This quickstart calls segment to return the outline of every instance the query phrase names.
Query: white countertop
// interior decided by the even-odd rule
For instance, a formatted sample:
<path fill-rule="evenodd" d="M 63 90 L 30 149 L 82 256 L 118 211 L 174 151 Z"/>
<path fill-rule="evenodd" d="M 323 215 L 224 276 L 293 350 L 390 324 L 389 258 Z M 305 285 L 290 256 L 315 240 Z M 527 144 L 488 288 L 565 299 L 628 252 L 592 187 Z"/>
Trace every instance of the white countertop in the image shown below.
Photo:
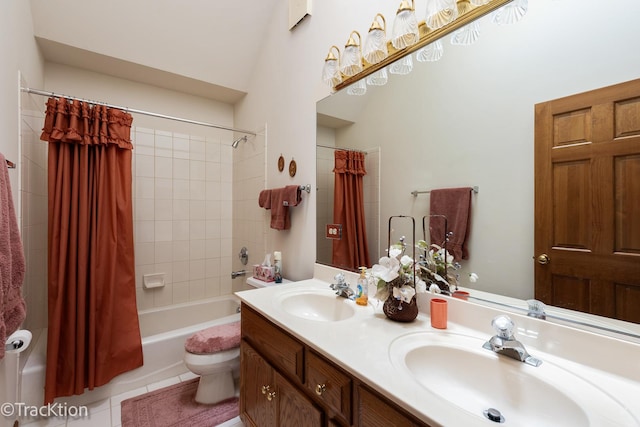
<path fill-rule="evenodd" d="M 445 297 L 449 302 L 449 318 L 448 329 L 443 331 L 431 327 L 427 308 L 431 294 L 419 294 L 420 313 L 415 321 L 408 323 L 394 322 L 386 318 L 382 311 L 382 304 L 371 298 L 368 307 L 357 306 L 354 301 L 344 299 L 344 304 L 352 304 L 357 312 L 353 317 L 337 322 L 322 322 L 300 318 L 284 311 L 279 303 L 283 295 L 304 291 L 325 292 L 329 295 L 334 294 L 326 281 L 316 278 L 267 288 L 244 291 L 235 293 L 241 300 L 339 366 L 430 425 L 459 426 L 487 426 L 490 421 L 466 411 L 399 374 L 390 359 L 390 347 L 394 340 L 409 333 L 429 331 L 439 334 L 451 333 L 489 338 L 493 333 L 490 323 L 494 315 L 501 312 L 494 309 Z M 588 373 L 589 379 L 612 395 L 640 420 L 640 367 L 640 345 L 591 334 L 587 332 L 509 313 L 518 328 L 516 335 L 531 354 L 551 363 L 561 359 L 565 366 L 574 366 L 583 374 Z M 432 364 L 434 369 L 438 369 L 438 360 L 425 360 L 424 364 Z"/>

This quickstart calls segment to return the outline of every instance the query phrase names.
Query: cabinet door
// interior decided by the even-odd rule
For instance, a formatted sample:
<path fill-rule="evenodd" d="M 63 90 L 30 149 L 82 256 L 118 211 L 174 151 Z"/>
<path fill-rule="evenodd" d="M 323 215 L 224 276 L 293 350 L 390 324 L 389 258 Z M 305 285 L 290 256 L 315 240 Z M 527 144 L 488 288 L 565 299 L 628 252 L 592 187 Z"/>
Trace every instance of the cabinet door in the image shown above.
<path fill-rule="evenodd" d="M 297 389 L 286 379 L 276 372 L 275 377 L 277 393 L 275 399 L 278 404 L 278 426 L 283 427 L 298 427 L 302 426 L 309 427 L 321 427 L 323 424 L 323 412 L 315 406 L 310 399 Z"/>
<path fill-rule="evenodd" d="M 358 415 L 357 426 L 368 427 L 402 427 L 427 426 L 427 424 L 414 420 L 411 416 L 403 414 L 400 409 L 392 406 L 391 402 L 387 402 L 366 389 L 362 387 L 358 387 Z"/>
<path fill-rule="evenodd" d="M 243 415 L 243 421 L 247 424 L 263 427 L 269 427 L 276 426 L 276 403 L 273 398 L 276 391 L 274 372 L 270 365 L 252 348 L 245 341 L 241 341 L 240 413 Z"/>
<path fill-rule="evenodd" d="M 307 352 L 306 369 L 306 386 L 317 398 L 330 408 L 331 411 L 340 415 L 346 421 L 351 425 L 351 405 L 352 383 L 351 378 L 322 357 L 309 349 Z"/>

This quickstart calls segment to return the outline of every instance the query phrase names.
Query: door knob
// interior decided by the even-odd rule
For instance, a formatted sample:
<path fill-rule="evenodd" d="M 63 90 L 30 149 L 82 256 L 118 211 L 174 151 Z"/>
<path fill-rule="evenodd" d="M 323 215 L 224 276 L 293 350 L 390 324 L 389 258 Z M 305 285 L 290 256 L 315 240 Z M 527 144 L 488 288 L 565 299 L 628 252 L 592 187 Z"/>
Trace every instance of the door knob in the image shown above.
<path fill-rule="evenodd" d="M 550 259 L 548 255 L 546 254 L 542 254 L 537 257 L 537 262 L 542 265 L 545 265 L 549 263 L 550 261 Z"/>

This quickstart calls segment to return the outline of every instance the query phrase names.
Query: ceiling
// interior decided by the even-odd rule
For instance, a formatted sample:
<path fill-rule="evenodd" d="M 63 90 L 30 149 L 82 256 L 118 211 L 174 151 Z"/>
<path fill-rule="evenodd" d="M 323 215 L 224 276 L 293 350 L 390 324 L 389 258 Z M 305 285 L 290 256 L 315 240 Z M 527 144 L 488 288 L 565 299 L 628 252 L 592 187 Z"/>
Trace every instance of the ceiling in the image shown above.
<path fill-rule="evenodd" d="M 31 0 L 34 31 L 38 44 L 46 60 L 209 98 L 233 104 L 245 95 L 263 43 L 268 34 L 268 27 L 278 0 L 246 0 L 242 1 L 196 0 L 137 0 L 133 2 L 126 0 L 95 1 L 77 0 Z"/>

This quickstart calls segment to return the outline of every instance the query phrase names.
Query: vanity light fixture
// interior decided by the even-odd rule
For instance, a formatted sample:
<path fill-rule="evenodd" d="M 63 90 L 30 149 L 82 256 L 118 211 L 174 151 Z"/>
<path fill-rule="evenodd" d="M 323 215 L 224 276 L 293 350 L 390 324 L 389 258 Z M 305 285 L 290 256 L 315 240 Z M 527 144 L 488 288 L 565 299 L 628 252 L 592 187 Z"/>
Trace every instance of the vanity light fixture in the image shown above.
<path fill-rule="evenodd" d="M 508 4 L 497 10 L 493 16 L 493 23 L 500 25 L 507 25 L 515 23 L 521 20 L 528 11 L 528 0 L 515 0 L 509 4 Z"/>
<path fill-rule="evenodd" d="M 387 68 L 383 68 L 368 76 L 367 76 L 366 80 L 366 84 L 372 86 L 382 86 L 386 84 L 388 80 Z"/>
<path fill-rule="evenodd" d="M 441 59 L 443 55 L 444 48 L 441 40 L 435 40 L 435 41 L 417 51 L 416 58 L 418 62 L 435 62 Z"/>
<path fill-rule="evenodd" d="M 360 79 L 360 80 L 351 85 L 347 88 L 347 94 L 352 95 L 356 95 L 360 96 L 365 94 L 367 90 L 367 86 L 365 81 L 364 79 Z"/>
<path fill-rule="evenodd" d="M 435 30 L 443 27 L 454 21 L 458 16 L 458 9 L 456 0 L 427 0 L 427 5 L 425 21 L 426 24 L 430 29 Z"/>
<path fill-rule="evenodd" d="M 470 45 L 474 43 L 478 40 L 480 32 L 480 26 L 478 21 L 475 21 L 459 29 L 454 32 L 451 38 L 451 45 L 462 45 L 466 46 Z"/>
<path fill-rule="evenodd" d="M 337 85 L 342 82 L 342 75 L 340 71 L 339 64 L 340 51 L 334 44 L 330 49 L 326 58 L 325 59 L 325 63 L 323 68 L 322 77 L 323 81 L 331 87 L 335 87 Z M 337 53 L 337 55 L 334 55 L 334 49 Z"/>
<path fill-rule="evenodd" d="M 363 56 L 366 61 L 371 64 L 375 64 L 383 60 L 388 56 L 388 52 L 386 34 L 386 20 L 382 14 L 377 13 L 372 23 L 364 43 L 363 50 Z"/>
<path fill-rule="evenodd" d="M 350 34 L 349 38 L 345 46 L 340 62 L 340 71 L 346 76 L 353 76 L 359 73 L 363 68 L 361 46 L 361 38 L 360 33 L 354 30 Z M 358 41 L 356 42 L 353 35 L 357 35 Z"/>
<path fill-rule="evenodd" d="M 413 64 L 412 55 L 410 54 L 405 56 L 392 64 L 391 63 L 389 71 L 391 74 L 402 75 L 407 75 L 411 72 L 413 68 Z"/>
<path fill-rule="evenodd" d="M 402 1 L 397 11 L 393 25 L 391 42 L 394 48 L 399 50 L 416 44 L 419 40 L 420 36 L 418 22 L 415 13 L 414 0 L 411 0 L 411 4 L 406 0 L 402 0 Z"/>
<path fill-rule="evenodd" d="M 354 30 L 350 35 L 342 55 L 337 47 L 332 46 L 325 60 L 322 77 L 324 82 L 336 91 L 354 85 L 347 93 L 355 95 L 365 94 L 368 86 L 384 85 L 388 78 L 388 73 L 405 74 L 411 71 L 413 64 L 412 54 L 416 52 L 416 61 L 421 62 L 431 62 L 439 60 L 443 54 L 442 37 L 452 34 L 452 44 L 470 44 L 477 40 L 479 33 L 478 19 L 493 12 L 493 22 L 500 24 L 508 24 L 516 22 L 524 16 L 528 9 L 528 0 L 427 0 L 427 20 L 418 23 L 415 17 L 415 0 L 402 0 L 394 20 L 391 37 L 386 42 L 386 57 L 385 50 L 379 46 L 386 34 L 386 22 L 383 15 L 378 13 L 374 18 L 362 50 L 360 33 Z"/>

